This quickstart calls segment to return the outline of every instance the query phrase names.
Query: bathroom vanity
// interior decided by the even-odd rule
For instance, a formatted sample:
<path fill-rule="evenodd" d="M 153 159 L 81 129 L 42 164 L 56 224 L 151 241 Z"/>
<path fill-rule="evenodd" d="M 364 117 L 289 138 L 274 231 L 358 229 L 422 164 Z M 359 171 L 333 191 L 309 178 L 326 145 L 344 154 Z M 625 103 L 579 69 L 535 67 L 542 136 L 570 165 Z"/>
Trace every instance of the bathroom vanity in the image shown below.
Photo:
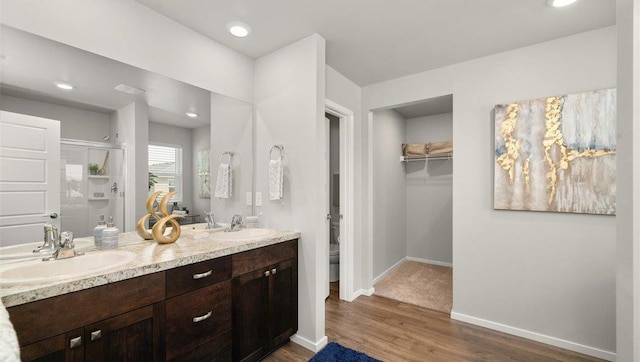
<path fill-rule="evenodd" d="M 298 232 L 278 232 L 273 235 L 251 239 L 219 241 L 182 237 L 174 244 L 163 245 L 141 241 L 121 248 L 138 253 L 136 260 L 115 270 L 44 285 L 0 287 L 0 292 L 18 335 L 23 360 L 97 361 L 102 360 L 137 361 L 191 360 L 242 361 L 258 360 L 285 343 L 297 331 L 298 299 L 297 288 Z M 124 238 L 135 238 L 130 232 Z"/>

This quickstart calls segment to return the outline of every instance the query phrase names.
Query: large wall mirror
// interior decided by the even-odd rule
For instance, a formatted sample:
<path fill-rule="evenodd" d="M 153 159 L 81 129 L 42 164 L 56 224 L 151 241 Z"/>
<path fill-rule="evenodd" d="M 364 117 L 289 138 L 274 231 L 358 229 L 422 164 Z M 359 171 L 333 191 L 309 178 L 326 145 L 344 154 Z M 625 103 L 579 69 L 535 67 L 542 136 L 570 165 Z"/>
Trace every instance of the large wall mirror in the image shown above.
<path fill-rule="evenodd" d="M 138 218 L 145 210 L 144 202 L 151 191 L 177 191 L 174 201 L 178 212 L 188 212 L 185 222 L 204 222 L 205 211 L 213 211 L 217 222 L 228 222 L 234 214 L 250 215 L 254 211 L 247 201 L 247 193 L 253 193 L 253 134 L 252 105 L 76 48 L 3 25 L 0 30 L 0 110 L 8 112 L 52 119 L 60 121 L 59 206 L 49 205 L 20 212 L 41 212 L 44 218 L 57 208 L 59 216 L 56 220 L 42 220 L 21 229 L 15 226 L 15 209 L 10 203 L 16 201 L 7 197 L 7 180 L 14 182 L 6 169 L 0 169 L 0 246 L 42 240 L 42 223 L 52 221 L 63 230 L 73 231 L 76 236 L 90 236 L 101 215 L 113 216 L 117 227 L 123 231 L 132 231 Z M 129 122 L 140 123 L 133 135 Z M 148 167 L 153 176 L 150 183 L 148 174 L 139 171 Z M 229 176 L 219 177 L 219 171 L 226 168 Z M 60 83 L 66 83 L 74 89 L 62 89 Z M 0 142 L 0 158 L 4 157 L 2 147 Z"/>

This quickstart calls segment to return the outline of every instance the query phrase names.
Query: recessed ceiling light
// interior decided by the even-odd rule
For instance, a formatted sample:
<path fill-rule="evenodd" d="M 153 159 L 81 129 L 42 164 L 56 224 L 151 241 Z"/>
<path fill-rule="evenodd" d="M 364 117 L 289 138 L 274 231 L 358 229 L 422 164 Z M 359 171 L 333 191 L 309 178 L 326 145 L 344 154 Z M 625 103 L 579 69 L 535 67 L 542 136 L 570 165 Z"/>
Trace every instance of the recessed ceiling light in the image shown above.
<path fill-rule="evenodd" d="M 564 7 L 572 4 L 576 2 L 578 0 L 547 0 L 548 5 L 554 7 Z"/>
<path fill-rule="evenodd" d="M 192 112 L 186 112 L 186 115 L 191 118 L 195 118 L 198 117 L 198 113 Z"/>
<path fill-rule="evenodd" d="M 234 21 L 227 24 L 226 29 L 233 35 L 237 37 L 244 37 L 248 36 L 251 32 L 251 27 L 248 25 L 244 23 L 238 21 Z"/>
<path fill-rule="evenodd" d="M 118 84 L 114 89 L 125 93 L 135 95 L 139 95 L 145 93 L 145 90 L 128 85 L 124 84 Z"/>
<path fill-rule="evenodd" d="M 54 84 L 59 88 L 65 90 L 70 90 L 74 89 L 74 86 L 70 84 L 62 82 L 55 82 Z"/>

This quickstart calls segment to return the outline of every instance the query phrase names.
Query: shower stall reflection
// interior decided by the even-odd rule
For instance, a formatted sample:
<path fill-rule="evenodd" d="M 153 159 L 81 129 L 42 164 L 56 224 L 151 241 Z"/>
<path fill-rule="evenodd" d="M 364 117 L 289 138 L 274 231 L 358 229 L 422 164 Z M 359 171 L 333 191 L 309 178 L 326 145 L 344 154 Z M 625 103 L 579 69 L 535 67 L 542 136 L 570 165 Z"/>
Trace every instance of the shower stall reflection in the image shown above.
<path fill-rule="evenodd" d="M 91 236 L 101 214 L 105 216 L 105 220 L 111 215 L 117 227 L 122 229 L 124 225 L 124 175 L 125 165 L 124 150 L 119 145 L 66 140 L 61 142 L 61 160 L 60 164 L 61 188 L 60 200 L 61 204 L 61 229 L 65 231 L 71 231 L 78 237 Z M 98 170 L 93 172 L 89 169 Z"/>

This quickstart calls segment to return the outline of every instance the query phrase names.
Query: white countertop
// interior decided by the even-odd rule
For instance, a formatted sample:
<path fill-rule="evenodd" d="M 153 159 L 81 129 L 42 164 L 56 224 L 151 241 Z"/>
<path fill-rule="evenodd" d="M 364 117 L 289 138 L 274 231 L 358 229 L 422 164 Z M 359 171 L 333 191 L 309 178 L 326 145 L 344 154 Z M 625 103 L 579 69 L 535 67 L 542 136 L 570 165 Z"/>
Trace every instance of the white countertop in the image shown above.
<path fill-rule="evenodd" d="M 135 253 L 136 257 L 133 261 L 117 268 L 60 281 L 35 284 L 0 286 L 0 297 L 5 306 L 9 307 L 68 293 L 123 280 L 220 257 L 300 238 L 300 233 L 291 231 L 278 231 L 274 234 L 268 236 L 239 240 L 214 240 L 210 238 L 195 238 L 192 232 L 183 229 L 182 235 L 175 243 L 167 244 L 159 244 L 153 240 L 149 241 L 143 240 L 135 232 L 121 233 L 119 239 L 119 245 L 118 250 L 127 250 Z M 86 253 L 99 253 L 101 250 L 89 249 Z"/>

